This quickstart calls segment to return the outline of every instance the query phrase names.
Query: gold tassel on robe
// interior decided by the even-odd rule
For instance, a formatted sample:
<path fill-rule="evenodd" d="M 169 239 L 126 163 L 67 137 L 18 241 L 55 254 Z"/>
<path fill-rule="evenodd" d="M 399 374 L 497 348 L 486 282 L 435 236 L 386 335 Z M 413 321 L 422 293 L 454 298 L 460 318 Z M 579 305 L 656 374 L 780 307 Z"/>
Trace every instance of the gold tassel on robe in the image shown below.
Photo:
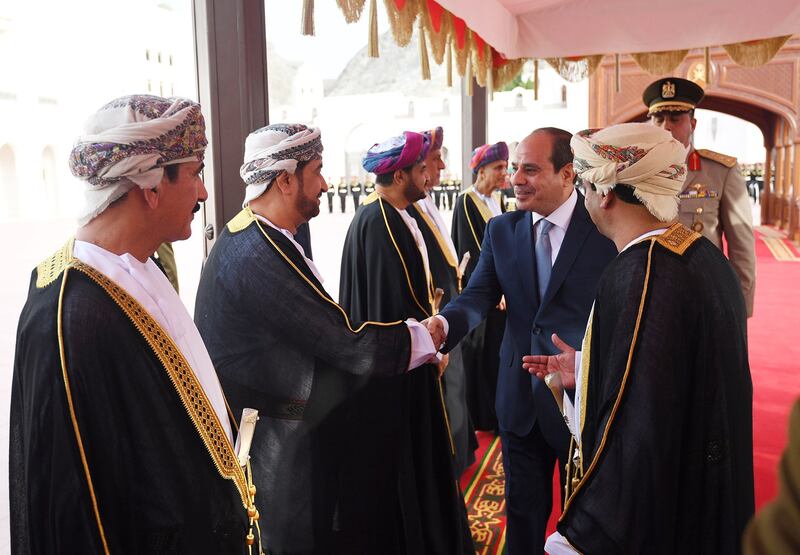
<path fill-rule="evenodd" d="M 534 101 L 538 101 L 539 97 L 539 60 L 535 58 L 534 63 L 534 76 L 533 81 L 534 97 Z"/>

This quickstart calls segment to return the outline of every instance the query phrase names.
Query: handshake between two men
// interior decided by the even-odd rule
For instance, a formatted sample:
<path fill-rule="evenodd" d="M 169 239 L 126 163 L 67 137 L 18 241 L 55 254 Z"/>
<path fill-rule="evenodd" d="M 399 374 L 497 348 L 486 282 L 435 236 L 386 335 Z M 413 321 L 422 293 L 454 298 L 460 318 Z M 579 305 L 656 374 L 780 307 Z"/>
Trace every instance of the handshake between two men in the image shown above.
<path fill-rule="evenodd" d="M 555 374 L 559 375 L 562 387 L 572 390 L 575 386 L 575 370 L 576 350 L 562 340 L 555 332 L 551 337 L 554 346 L 562 352 L 556 355 L 527 355 L 522 357 L 522 368 L 543 381 L 548 375 Z M 448 336 L 447 322 L 442 316 L 433 316 L 421 322 L 426 328 L 430 334 L 434 347 L 440 350 L 444 347 Z M 439 366 L 441 375 L 446 367 L 446 354 Z"/>

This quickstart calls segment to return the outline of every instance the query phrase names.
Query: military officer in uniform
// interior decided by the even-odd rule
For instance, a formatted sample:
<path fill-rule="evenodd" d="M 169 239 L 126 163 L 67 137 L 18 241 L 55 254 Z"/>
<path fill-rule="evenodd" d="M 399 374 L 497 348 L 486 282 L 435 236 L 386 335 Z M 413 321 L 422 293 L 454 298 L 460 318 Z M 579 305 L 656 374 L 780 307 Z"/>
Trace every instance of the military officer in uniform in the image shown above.
<path fill-rule="evenodd" d="M 691 81 L 681 78 L 669 77 L 652 82 L 643 92 L 643 100 L 648 109 L 648 116 L 653 124 L 670 131 L 674 138 L 689 148 L 687 160 L 688 172 L 680 199 L 679 222 L 700 233 L 721 249 L 724 235 L 730 261 L 740 281 L 746 302 L 748 317 L 752 316 L 755 285 L 755 249 L 751 207 L 749 202 L 746 184 L 738 167 L 736 158 L 705 149 L 695 149 L 692 144 L 692 138 L 696 123 L 693 111 L 704 95 L 703 89 Z"/>
<path fill-rule="evenodd" d="M 337 193 L 340 199 L 340 203 L 341 213 L 344 214 L 346 209 L 346 198 L 348 194 L 349 190 L 347 183 L 345 181 L 344 177 L 341 177 L 337 186 Z"/>
<path fill-rule="evenodd" d="M 350 188 L 350 192 L 352 196 L 353 200 L 354 210 L 357 210 L 360 202 L 360 197 L 362 190 L 362 186 L 356 175 L 351 178 Z"/>

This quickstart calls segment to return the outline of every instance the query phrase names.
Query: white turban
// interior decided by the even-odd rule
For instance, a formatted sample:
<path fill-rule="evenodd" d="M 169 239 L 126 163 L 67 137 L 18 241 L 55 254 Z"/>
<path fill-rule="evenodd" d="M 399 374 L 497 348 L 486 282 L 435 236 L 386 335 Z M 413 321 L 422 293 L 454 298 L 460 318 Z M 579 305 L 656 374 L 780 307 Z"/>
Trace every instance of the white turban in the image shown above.
<path fill-rule="evenodd" d="M 298 124 L 274 124 L 259 129 L 251 133 L 245 141 L 244 162 L 240 169 L 240 174 L 246 185 L 245 197 L 243 207 L 247 206 L 250 202 L 264 193 L 275 178 L 282 172 L 294 173 L 299 162 L 306 162 L 321 156 L 322 148 L 320 129 Z"/>
<path fill-rule="evenodd" d="M 589 129 L 574 135 L 571 141 L 574 157 L 574 168 L 579 177 L 593 184 L 604 195 L 618 184 L 624 184 L 633 188 L 634 195 L 640 200 L 652 215 L 662 221 L 671 221 L 678 215 L 678 196 L 682 189 L 686 174 L 686 147 L 672 137 L 670 132 L 647 123 L 625 123 L 602 129 Z"/>
<path fill-rule="evenodd" d="M 207 143 L 204 120 L 198 103 L 184 98 L 165 98 L 149 95 L 133 95 L 119 98 L 105 105 L 86 122 L 84 135 L 77 140 L 70 155 L 70 169 L 74 176 L 84 181 L 87 187 L 84 196 L 84 205 L 79 215 L 79 225 L 83 225 L 104 211 L 108 206 L 135 186 L 145 189 L 155 188 L 162 180 L 165 165 L 202 160 Z"/>

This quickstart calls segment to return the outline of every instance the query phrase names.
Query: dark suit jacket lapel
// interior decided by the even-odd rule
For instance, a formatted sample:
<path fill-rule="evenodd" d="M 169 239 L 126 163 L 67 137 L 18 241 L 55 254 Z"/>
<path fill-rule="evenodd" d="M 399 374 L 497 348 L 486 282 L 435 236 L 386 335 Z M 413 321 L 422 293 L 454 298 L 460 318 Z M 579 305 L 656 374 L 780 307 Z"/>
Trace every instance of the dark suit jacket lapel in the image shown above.
<path fill-rule="evenodd" d="M 578 199 L 568 228 L 552 270 L 550 280 L 541 306 L 546 306 L 556 293 L 568 274 L 570 269 L 578 255 L 586 238 L 592 229 L 591 221 L 584 204 L 584 197 L 578 192 Z"/>
<path fill-rule="evenodd" d="M 516 256 L 519 273 L 525 293 L 525 297 L 529 300 L 534 311 L 537 309 L 538 297 L 534 258 L 534 251 L 532 221 L 532 216 L 530 212 L 527 212 L 524 217 L 518 220 L 515 227 L 515 244 L 517 249 Z"/>

